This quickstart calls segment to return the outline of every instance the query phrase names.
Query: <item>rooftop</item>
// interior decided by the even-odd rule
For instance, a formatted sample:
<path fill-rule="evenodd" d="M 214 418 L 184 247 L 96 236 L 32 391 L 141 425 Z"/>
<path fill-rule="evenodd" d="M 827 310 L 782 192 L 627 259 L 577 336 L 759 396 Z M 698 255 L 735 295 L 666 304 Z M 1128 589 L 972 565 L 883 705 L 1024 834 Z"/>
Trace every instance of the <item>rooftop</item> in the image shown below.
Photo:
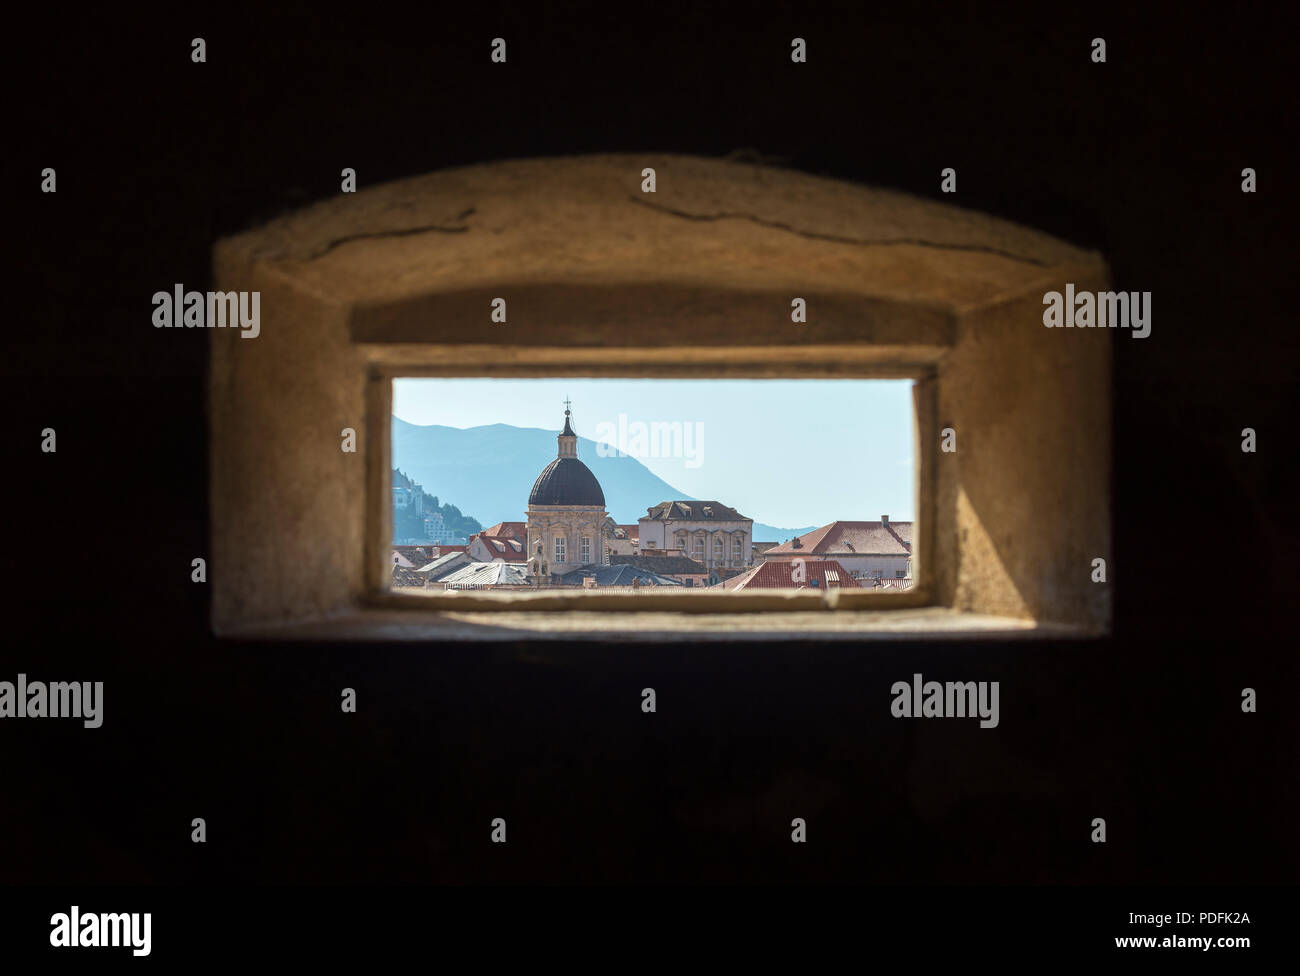
<path fill-rule="evenodd" d="M 789 561 L 778 561 L 762 563 L 739 575 L 727 580 L 715 587 L 728 590 L 829 588 L 862 589 L 860 585 L 837 560 L 809 559 L 800 564 Z"/>
<path fill-rule="evenodd" d="M 649 570 L 626 564 L 598 565 L 593 564 L 565 574 L 561 577 L 564 583 L 581 585 L 584 578 L 590 577 L 595 579 L 597 586 L 629 586 L 638 580 L 644 585 L 679 587 L 683 584 L 679 581 Z"/>
<path fill-rule="evenodd" d="M 548 464 L 538 477 L 530 493 L 528 502 L 529 506 L 544 505 L 579 506 L 604 509 L 605 504 L 603 492 L 597 480 L 588 467 L 576 457 L 559 457 Z"/>
<path fill-rule="evenodd" d="M 516 585 L 525 583 L 523 568 L 505 562 L 472 562 L 442 578 L 440 582 L 449 586 L 479 586 L 512 584 Z"/>
<path fill-rule="evenodd" d="M 766 558 L 814 554 L 861 555 L 910 555 L 913 536 L 913 522 L 837 521 L 766 550 L 763 554 Z"/>
<path fill-rule="evenodd" d="M 663 575 L 708 575 L 709 569 L 703 564 L 684 556 L 644 555 L 625 555 L 613 554 L 610 558 L 610 565 L 629 565 Z"/>
<path fill-rule="evenodd" d="M 647 519 L 713 520 L 718 521 L 751 521 L 734 509 L 715 501 L 673 500 L 662 502 L 648 509 Z"/>
<path fill-rule="evenodd" d="M 482 530 L 479 535 L 484 537 L 513 538 L 526 541 L 526 523 L 522 521 L 510 521 L 508 522 L 500 522 Z"/>

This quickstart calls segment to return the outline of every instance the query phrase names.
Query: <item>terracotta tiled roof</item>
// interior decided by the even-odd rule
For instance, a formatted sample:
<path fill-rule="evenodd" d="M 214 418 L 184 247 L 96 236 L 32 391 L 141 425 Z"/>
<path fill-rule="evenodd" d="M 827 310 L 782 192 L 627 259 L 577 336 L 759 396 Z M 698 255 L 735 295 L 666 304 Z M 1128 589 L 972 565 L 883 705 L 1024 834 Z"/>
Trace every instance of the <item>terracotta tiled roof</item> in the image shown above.
<path fill-rule="evenodd" d="M 493 538 L 480 534 L 478 538 L 495 557 L 510 562 L 523 562 L 527 559 L 524 550 L 524 543 L 515 537 Z"/>
<path fill-rule="evenodd" d="M 767 550 L 762 554 L 767 558 L 791 556 L 824 555 L 909 555 L 911 550 L 913 522 L 895 522 L 891 520 L 887 523 L 862 521 L 837 521 Z"/>
<path fill-rule="evenodd" d="M 825 588 L 862 589 L 860 585 L 837 560 L 806 559 L 801 566 L 802 578 L 796 581 L 796 564 L 788 559 L 762 563 L 740 575 L 724 581 L 721 586 L 728 590 L 761 589 L 782 589 Z"/>
<path fill-rule="evenodd" d="M 482 530 L 479 534 L 484 537 L 513 538 L 526 541 L 526 523 L 522 521 L 511 521 L 498 523 Z"/>
<path fill-rule="evenodd" d="M 748 521 L 749 519 L 735 510 L 716 501 L 696 501 L 678 500 L 662 502 L 648 510 L 647 519 L 707 520 L 724 521 Z"/>

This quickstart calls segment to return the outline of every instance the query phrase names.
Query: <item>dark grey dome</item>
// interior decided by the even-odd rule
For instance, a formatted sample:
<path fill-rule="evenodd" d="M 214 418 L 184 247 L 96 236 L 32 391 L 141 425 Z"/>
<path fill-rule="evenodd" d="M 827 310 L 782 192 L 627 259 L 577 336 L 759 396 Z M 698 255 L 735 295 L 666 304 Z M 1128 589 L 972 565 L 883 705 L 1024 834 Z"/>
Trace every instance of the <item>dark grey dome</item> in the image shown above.
<path fill-rule="evenodd" d="M 560 457 L 551 462 L 539 475 L 529 496 L 529 505 L 559 505 L 597 507 L 604 508 L 605 502 L 602 490 L 596 478 L 587 466 L 575 457 Z"/>

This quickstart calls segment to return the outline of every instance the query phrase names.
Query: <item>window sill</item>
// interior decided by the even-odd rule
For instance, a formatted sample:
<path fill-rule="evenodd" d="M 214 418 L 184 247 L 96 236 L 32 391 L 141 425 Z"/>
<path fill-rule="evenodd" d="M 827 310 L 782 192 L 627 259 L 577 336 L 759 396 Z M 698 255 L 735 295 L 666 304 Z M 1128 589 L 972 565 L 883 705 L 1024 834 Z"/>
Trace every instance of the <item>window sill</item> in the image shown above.
<path fill-rule="evenodd" d="M 547 639 L 636 642 L 680 642 L 684 635 L 695 641 L 761 641 L 943 639 L 961 638 L 987 640 L 1093 637 L 1080 627 L 927 607 L 922 608 L 870 611 L 721 613 L 699 614 L 648 611 L 620 613 L 572 611 L 559 614 L 522 611 L 433 611 L 363 608 L 320 619 L 283 624 L 248 625 L 218 633 L 220 637 L 247 640 L 475 642 Z"/>

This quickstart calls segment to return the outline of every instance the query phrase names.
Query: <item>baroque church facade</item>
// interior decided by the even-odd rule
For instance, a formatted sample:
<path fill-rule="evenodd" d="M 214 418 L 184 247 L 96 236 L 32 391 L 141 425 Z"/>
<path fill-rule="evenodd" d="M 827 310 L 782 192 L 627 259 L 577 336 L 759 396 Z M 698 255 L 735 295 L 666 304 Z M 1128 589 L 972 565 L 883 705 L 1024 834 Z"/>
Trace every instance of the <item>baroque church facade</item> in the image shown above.
<path fill-rule="evenodd" d="M 557 437 L 558 447 L 557 457 L 539 475 L 530 492 L 527 509 L 527 574 L 529 582 L 543 583 L 585 566 L 606 564 L 605 537 L 614 524 L 606 510 L 603 492 L 595 476 L 578 457 L 576 435 L 571 426 L 571 413 L 566 400 L 564 428 Z"/>

